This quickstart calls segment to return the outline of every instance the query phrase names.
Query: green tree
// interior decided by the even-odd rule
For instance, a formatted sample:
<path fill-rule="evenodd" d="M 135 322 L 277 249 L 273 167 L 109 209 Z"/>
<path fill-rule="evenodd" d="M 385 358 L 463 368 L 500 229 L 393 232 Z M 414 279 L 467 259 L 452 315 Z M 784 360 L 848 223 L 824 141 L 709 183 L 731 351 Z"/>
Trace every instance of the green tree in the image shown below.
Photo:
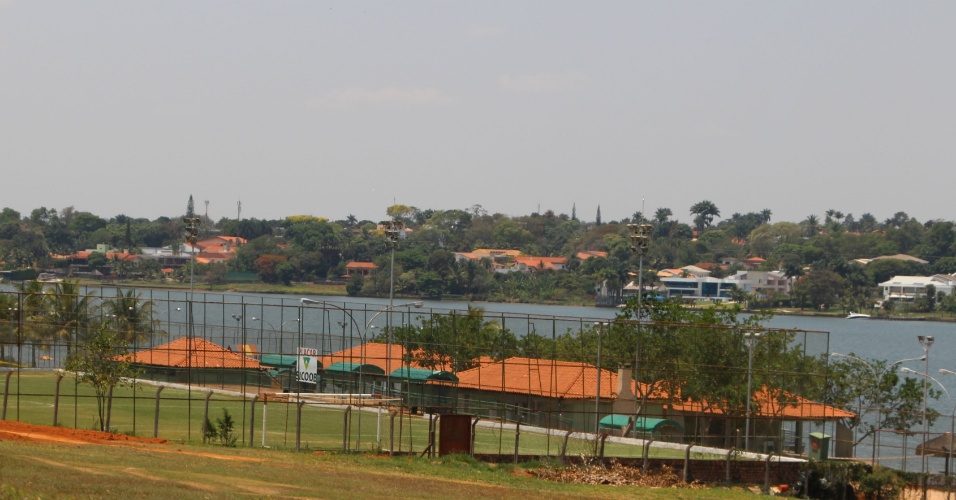
<path fill-rule="evenodd" d="M 68 356 L 71 354 L 76 344 L 83 342 L 96 311 L 91 294 L 82 295 L 78 282 L 72 281 L 65 281 L 56 284 L 52 294 L 48 295 L 48 302 L 49 312 L 52 319 L 52 327 L 48 332 L 45 340 L 50 343 L 66 343 Z"/>
<path fill-rule="evenodd" d="M 827 309 L 838 302 L 844 288 L 845 283 L 843 278 L 838 274 L 832 271 L 826 270 L 812 270 L 804 276 L 799 279 L 794 287 L 795 291 L 807 299 L 814 309 Z"/>
<path fill-rule="evenodd" d="M 90 385 L 94 392 L 97 403 L 98 426 L 101 431 L 109 431 L 109 416 L 112 391 L 115 387 L 132 384 L 127 380 L 136 376 L 136 372 L 127 356 L 127 345 L 107 321 L 92 326 L 85 344 L 66 361 L 66 369 L 74 373 L 78 382 Z"/>
<path fill-rule="evenodd" d="M 899 363 L 890 365 L 885 360 L 871 359 L 866 361 L 851 354 L 837 358 L 830 365 L 823 402 L 854 413 L 854 417 L 846 419 L 843 423 L 855 431 L 855 445 L 884 430 L 906 431 L 922 422 L 921 406 L 923 398 L 921 381 L 911 377 L 903 378 L 899 375 Z M 929 407 L 926 419 L 931 426 L 940 414 Z M 928 397 L 938 399 L 942 392 L 929 388 Z"/>
<path fill-rule="evenodd" d="M 708 200 L 704 200 L 694 204 L 690 209 L 690 214 L 695 216 L 694 222 L 697 227 L 698 234 L 703 233 L 704 228 L 710 226 L 714 218 L 720 216 L 720 211 L 714 203 Z"/>
<path fill-rule="evenodd" d="M 115 297 L 104 302 L 104 308 L 107 321 L 117 333 L 120 341 L 130 344 L 146 339 L 155 332 L 155 327 L 160 323 L 153 318 L 153 308 L 154 304 L 152 300 L 144 300 L 132 289 L 125 292 L 118 289 Z"/>

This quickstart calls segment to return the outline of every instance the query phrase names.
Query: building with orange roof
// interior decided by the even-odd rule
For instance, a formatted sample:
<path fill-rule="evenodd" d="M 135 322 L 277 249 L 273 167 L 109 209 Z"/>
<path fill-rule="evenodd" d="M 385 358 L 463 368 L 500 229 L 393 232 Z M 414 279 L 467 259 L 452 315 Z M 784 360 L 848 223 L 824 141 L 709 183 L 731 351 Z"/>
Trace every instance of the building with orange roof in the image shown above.
<path fill-rule="evenodd" d="M 482 258 L 490 258 L 494 260 L 510 260 L 523 254 L 520 250 L 504 249 L 478 248 L 480 249 L 475 249 L 470 253 Z"/>
<path fill-rule="evenodd" d="M 140 369 L 144 378 L 181 383 L 189 382 L 200 385 L 226 384 L 230 385 L 243 384 L 265 386 L 271 385 L 269 378 L 258 360 L 230 350 L 212 342 L 199 338 L 181 337 L 162 345 L 128 354 L 124 357 L 135 367 Z"/>
<path fill-rule="evenodd" d="M 527 256 L 519 256 L 514 258 L 514 270 L 522 272 L 555 271 L 563 270 L 566 266 L 568 258 L 564 257 L 549 257 Z"/>
<path fill-rule="evenodd" d="M 458 373 L 458 408 L 460 412 L 477 414 L 490 418 L 497 418 L 559 428 L 594 429 L 594 406 L 597 399 L 603 415 L 622 411 L 627 406 L 633 413 L 635 384 L 628 371 L 623 378 L 617 373 L 582 362 L 516 357 L 512 357 L 501 361 L 483 363 L 476 367 Z M 598 376 L 601 377 L 600 397 L 596 397 Z M 621 380 L 630 380 L 629 387 L 622 387 Z"/>
<path fill-rule="evenodd" d="M 346 264 L 346 272 L 345 277 L 348 278 L 355 275 L 368 276 L 378 268 L 378 266 L 372 262 L 353 261 Z"/>
<path fill-rule="evenodd" d="M 505 360 L 488 363 L 458 373 L 459 380 L 457 402 L 459 412 L 550 427 L 591 431 L 595 425 L 595 400 L 599 407 L 599 419 L 609 415 L 633 415 L 638 406 L 642 417 L 666 419 L 677 422 L 685 429 L 686 435 L 676 435 L 677 440 L 692 435 L 695 442 L 720 447 L 734 446 L 735 430 L 744 428 L 742 417 L 724 415 L 717 405 L 712 405 L 654 391 L 644 402 L 635 395 L 637 387 L 628 368 L 622 368 L 616 373 L 598 368 L 588 363 L 554 360 L 513 357 Z M 838 434 L 843 429 L 842 420 L 852 418 L 853 413 L 782 391 L 771 392 L 764 388 L 754 392 L 752 418 L 755 448 L 762 449 L 772 446 L 777 450 L 782 449 L 783 424 L 796 428 L 795 437 L 801 437 L 804 424 L 826 422 L 833 424 Z M 597 390 L 598 375 L 601 379 L 599 398 Z M 641 393 L 649 391 L 648 387 L 642 385 Z"/>
<path fill-rule="evenodd" d="M 607 258 L 608 253 L 604 251 L 592 250 L 587 250 L 576 253 L 575 257 L 580 260 L 585 261 L 590 258 Z"/>

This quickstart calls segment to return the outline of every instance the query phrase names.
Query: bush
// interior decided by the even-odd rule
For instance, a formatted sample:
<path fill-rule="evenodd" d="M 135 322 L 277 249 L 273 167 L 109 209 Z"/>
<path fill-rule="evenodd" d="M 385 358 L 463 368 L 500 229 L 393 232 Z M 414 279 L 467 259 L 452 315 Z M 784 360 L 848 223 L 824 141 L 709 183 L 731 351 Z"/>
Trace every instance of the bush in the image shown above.
<path fill-rule="evenodd" d="M 227 409 L 222 409 L 223 415 L 221 418 L 217 418 L 215 427 L 207 417 L 204 427 L 204 435 L 206 440 L 210 442 L 218 439 L 222 446 L 235 447 L 239 436 L 233 434 L 234 425 L 234 421 Z"/>

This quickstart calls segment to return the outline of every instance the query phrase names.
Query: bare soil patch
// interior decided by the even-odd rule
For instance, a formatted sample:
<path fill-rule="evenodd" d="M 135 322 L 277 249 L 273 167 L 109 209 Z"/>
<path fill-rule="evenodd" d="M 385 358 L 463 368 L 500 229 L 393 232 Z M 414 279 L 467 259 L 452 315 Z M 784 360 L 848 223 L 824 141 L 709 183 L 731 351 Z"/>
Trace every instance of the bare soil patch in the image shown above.
<path fill-rule="evenodd" d="M 78 444 L 167 444 L 167 440 L 159 438 L 138 437 L 120 434 L 90 430 L 73 429 L 53 426 L 46 426 L 10 421 L 0 421 L 0 440 L 19 441 L 52 442 Z"/>

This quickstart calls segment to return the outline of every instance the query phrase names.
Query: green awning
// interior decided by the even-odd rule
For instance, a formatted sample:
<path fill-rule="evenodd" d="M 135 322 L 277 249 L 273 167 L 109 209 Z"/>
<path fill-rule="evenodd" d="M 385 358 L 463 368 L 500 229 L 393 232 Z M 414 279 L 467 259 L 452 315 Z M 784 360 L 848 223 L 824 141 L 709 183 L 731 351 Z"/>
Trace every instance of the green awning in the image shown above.
<path fill-rule="evenodd" d="M 672 420 L 655 418 L 639 417 L 636 422 L 634 430 L 638 432 L 655 432 L 664 427 L 673 427 L 679 429 L 682 433 L 684 430 L 681 424 Z M 618 414 L 612 414 L 604 416 L 599 423 L 599 427 L 607 429 L 624 429 L 628 424 L 630 416 Z"/>
<path fill-rule="evenodd" d="M 272 354 L 265 354 L 261 356 L 260 364 L 265 366 L 278 368 L 295 367 L 297 363 L 297 356 L 292 355 Z"/>
<path fill-rule="evenodd" d="M 337 362 L 324 369 L 326 373 L 358 373 L 377 374 L 384 375 L 385 372 L 379 367 L 375 365 L 346 362 Z"/>
<path fill-rule="evenodd" d="M 391 373 L 390 377 L 417 383 L 423 383 L 429 381 L 444 381 L 457 383 L 459 380 L 455 374 L 449 372 L 417 368 L 401 367 Z"/>

